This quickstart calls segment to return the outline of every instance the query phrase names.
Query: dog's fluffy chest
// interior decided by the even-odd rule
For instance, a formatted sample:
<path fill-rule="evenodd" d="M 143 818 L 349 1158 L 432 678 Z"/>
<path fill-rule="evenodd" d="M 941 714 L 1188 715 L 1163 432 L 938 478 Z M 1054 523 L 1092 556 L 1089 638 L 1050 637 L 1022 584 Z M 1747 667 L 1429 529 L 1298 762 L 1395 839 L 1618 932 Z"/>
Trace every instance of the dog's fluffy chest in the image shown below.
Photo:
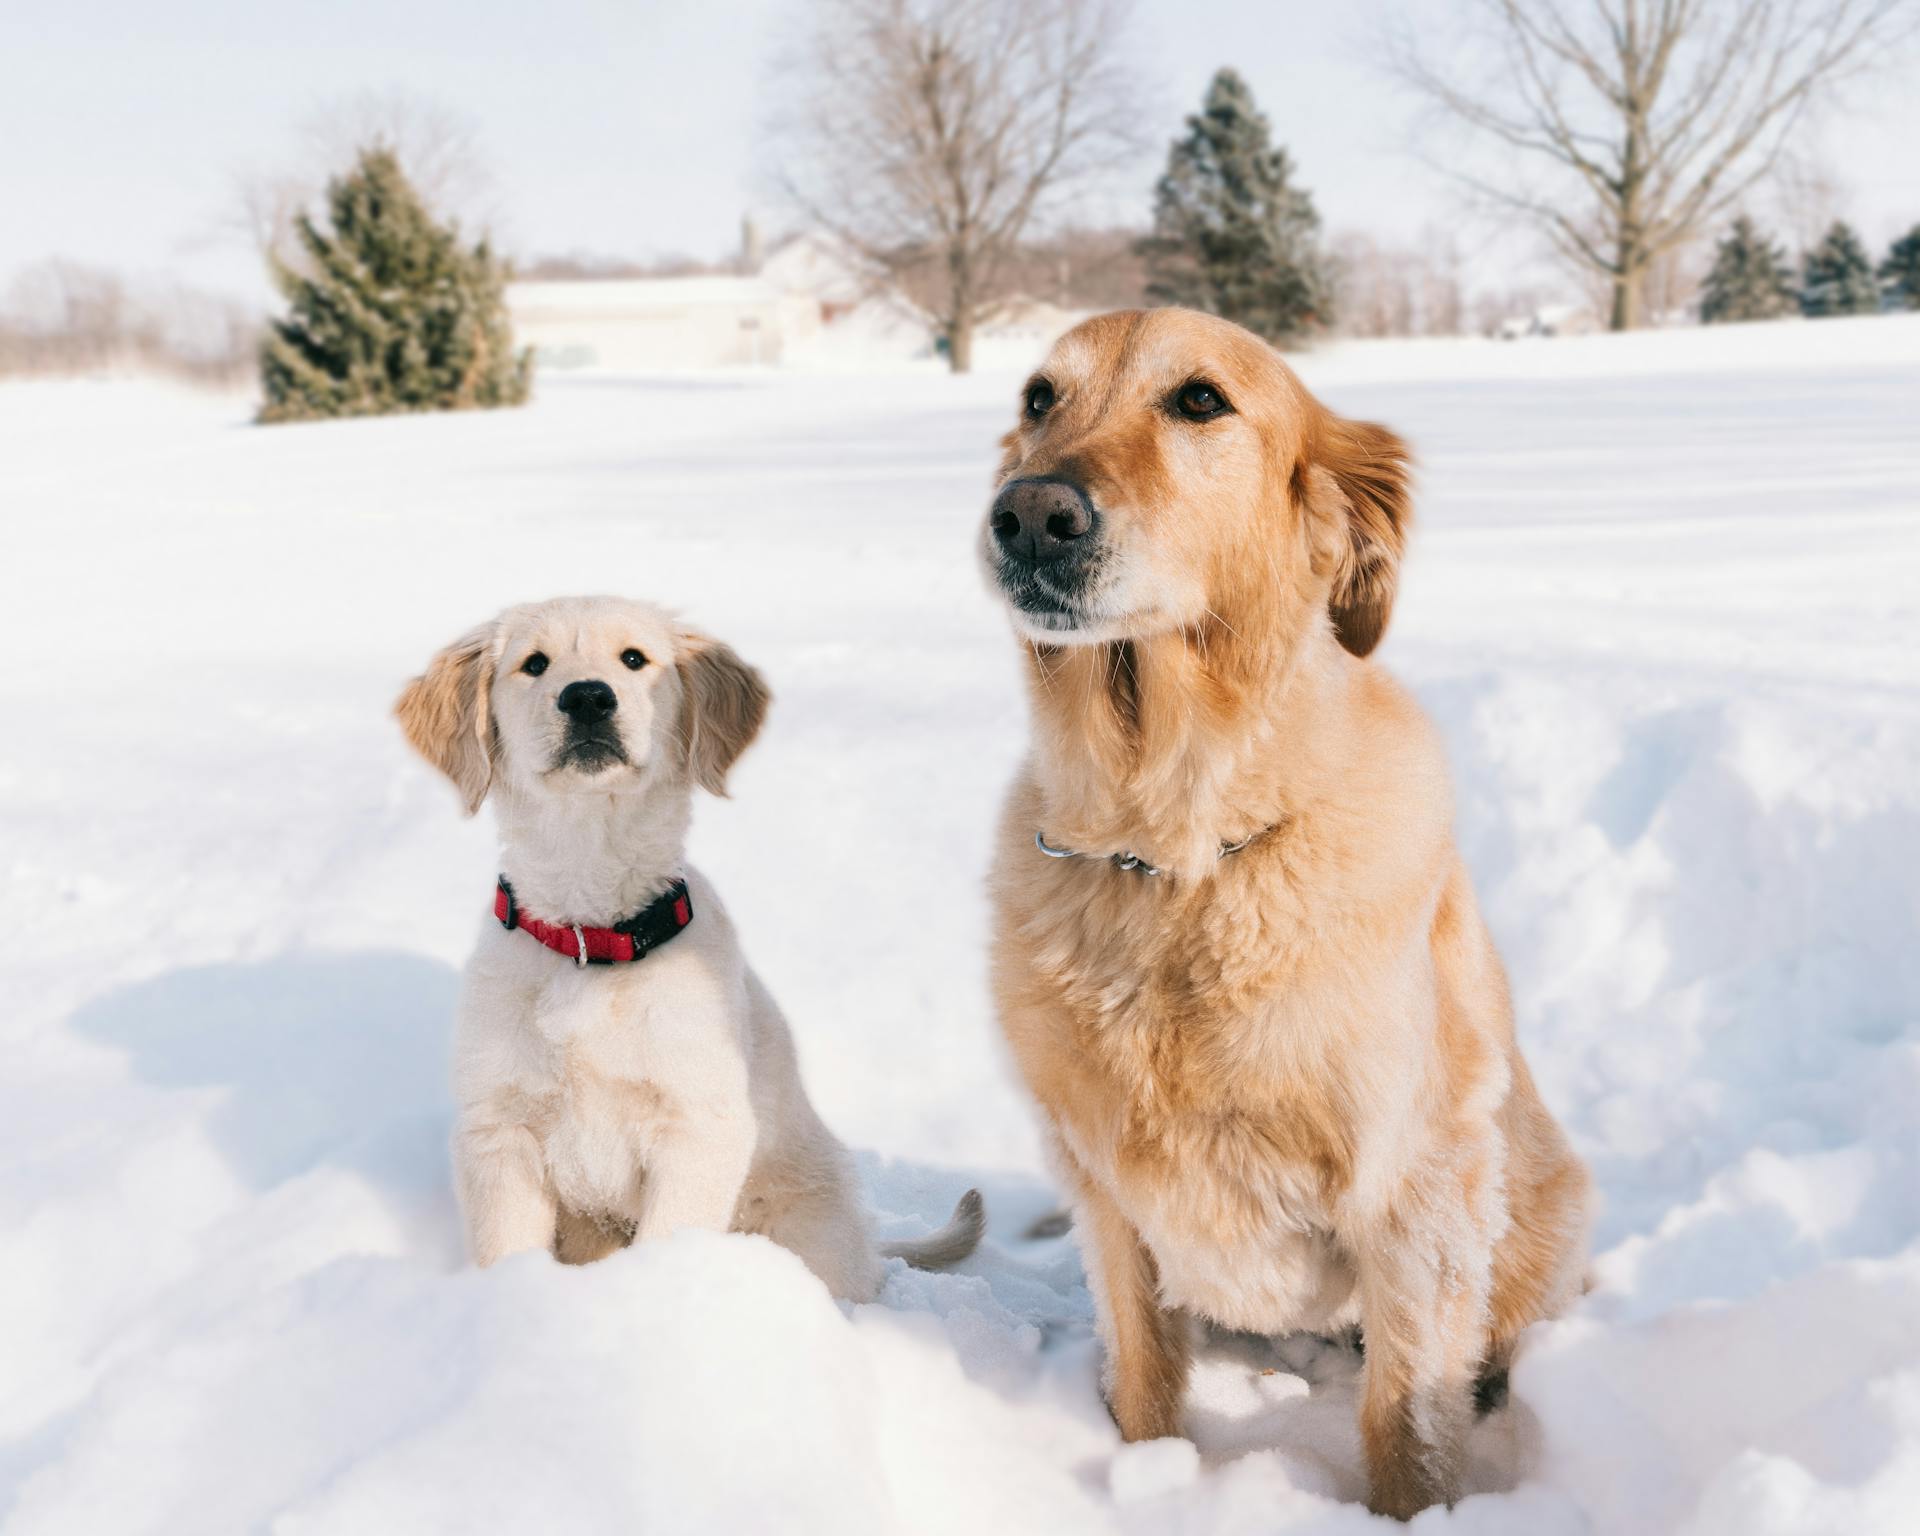
<path fill-rule="evenodd" d="M 562 1204 L 583 1212 L 628 1215 L 637 1209 L 650 1146 L 676 1108 L 648 1049 L 648 1018 L 644 1003 L 606 977 L 590 973 L 577 977 L 563 974 L 537 995 L 526 1017 L 525 1064 L 532 1069 L 519 1078 L 519 1091 L 528 1100 L 528 1121 L 541 1141 L 545 1162 Z"/>
<path fill-rule="evenodd" d="M 1297 1226 L 1280 1206 L 1272 1218 L 1245 1228 L 1217 1225 L 1162 1197 L 1161 1191 L 1129 1191 L 1143 1196 L 1128 1207 L 1157 1266 L 1162 1300 L 1234 1329 L 1271 1334 L 1302 1330 L 1325 1332 L 1344 1320 L 1343 1311 L 1353 1295 L 1355 1277 L 1350 1258 L 1326 1229 Z"/>
<path fill-rule="evenodd" d="M 545 1167 L 562 1204 L 582 1212 L 630 1217 L 637 1210 L 649 1155 L 662 1130 L 713 1096 L 702 1089 L 701 1073 L 739 1050 L 721 1019 L 704 1019 L 703 989 L 678 973 L 701 971 L 692 943 L 683 954 L 662 952 L 633 967 L 576 967 L 552 962 L 549 953 L 516 936 L 506 936 L 477 960 L 462 1012 L 455 1087 L 466 1110 L 525 1126 L 540 1143 Z"/>
<path fill-rule="evenodd" d="M 1078 1107 L 1057 1122 L 1075 1161 L 1107 1190 L 1154 1255 L 1163 1301 L 1236 1328 L 1267 1333 L 1331 1327 L 1352 1294 L 1354 1278 L 1349 1259 L 1332 1231 L 1338 1185 L 1346 1175 L 1333 1129 L 1315 1118 L 1305 1100 L 1278 1094 L 1191 1108 L 1170 1104 L 1165 1080 L 1131 1078 L 1124 1086 L 1089 1059 L 1090 1076 L 1076 1096 Z"/>
<path fill-rule="evenodd" d="M 1106 1190 L 1154 1255 L 1163 1300 L 1233 1327 L 1265 1332 L 1334 1326 L 1350 1309 L 1355 1274 L 1335 1230 L 1338 1207 L 1356 1172 L 1352 1127 L 1335 1106 L 1351 1102 L 1355 1088 L 1329 1041 L 1341 1035 L 1321 977 L 1292 963 L 1285 914 L 1261 914 L 1262 965 L 1236 943 L 1254 921 L 1200 906 L 1164 913 L 1115 900 L 1086 902 L 1072 922 L 1071 886 L 1030 909 L 1028 933 L 1060 923 L 1041 950 L 1057 963 L 1027 974 L 1033 1010 L 1010 1009 L 1006 1020 L 1017 1052 L 1076 1164 Z"/>

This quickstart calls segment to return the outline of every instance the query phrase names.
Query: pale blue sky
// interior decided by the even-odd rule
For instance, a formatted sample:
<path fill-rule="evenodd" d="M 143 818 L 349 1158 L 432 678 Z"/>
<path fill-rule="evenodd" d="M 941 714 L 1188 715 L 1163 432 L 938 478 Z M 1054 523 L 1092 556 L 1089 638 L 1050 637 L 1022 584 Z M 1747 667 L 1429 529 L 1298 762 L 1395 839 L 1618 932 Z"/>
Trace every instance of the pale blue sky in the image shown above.
<path fill-rule="evenodd" d="M 69 0 L 59 6 L 0 0 L 0 289 L 18 267 L 54 253 L 147 275 L 172 274 L 239 292 L 258 291 L 254 256 L 219 227 L 238 170 L 292 159 L 294 128 L 326 100 L 364 89 L 414 91 L 476 121 L 498 191 L 503 243 L 518 254 L 579 248 L 625 254 L 730 250 L 743 212 L 766 204 L 756 175 L 755 134 L 770 45 L 803 0 L 718 0 L 702 5 L 596 0 L 340 0 L 275 5 L 258 0 Z M 1403 102 L 1365 63 L 1366 30 L 1393 0 L 1311 4 L 1288 0 L 1139 0 L 1130 51 L 1150 89 L 1141 111 L 1157 142 L 1171 136 L 1220 63 L 1239 67 L 1296 158 L 1329 226 L 1405 235 L 1450 213 L 1452 192 L 1408 156 Z M 1876 246 L 1920 214 L 1910 146 L 1920 140 L 1920 93 L 1883 85 L 1824 136 L 1844 204 Z M 1475 259 L 1510 268 L 1528 258 L 1530 239 L 1480 235 Z M 1156 149 L 1138 174 L 1141 216 L 1160 154 Z"/>

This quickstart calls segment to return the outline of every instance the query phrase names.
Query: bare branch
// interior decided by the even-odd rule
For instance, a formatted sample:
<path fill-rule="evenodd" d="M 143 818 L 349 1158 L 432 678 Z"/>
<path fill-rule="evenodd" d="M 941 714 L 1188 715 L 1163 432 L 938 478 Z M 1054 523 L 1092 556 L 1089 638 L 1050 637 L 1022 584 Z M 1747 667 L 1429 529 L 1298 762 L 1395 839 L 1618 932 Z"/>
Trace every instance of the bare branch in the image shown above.
<path fill-rule="evenodd" d="M 1138 149 L 1127 108 L 1137 95 L 1119 63 L 1126 0 L 820 0 L 812 28 L 779 64 L 779 97 L 769 136 L 780 148 L 776 179 L 790 203 L 891 279 L 946 337 L 955 369 L 967 367 L 973 328 L 1005 303 L 1007 274 L 1023 237 L 1071 195 Z"/>
<path fill-rule="evenodd" d="M 297 126 L 294 146 L 276 169 L 249 168 L 236 172 L 224 226 L 248 239 L 263 255 L 290 259 L 291 234 L 297 215 L 317 202 L 329 179 L 350 168 L 361 150 L 377 145 L 392 149 L 425 203 L 437 217 L 455 219 L 471 231 L 484 232 L 495 222 L 494 187 L 475 122 L 428 99 L 399 91 L 362 92 L 320 103 Z"/>
<path fill-rule="evenodd" d="M 1388 66 L 1446 120 L 1545 173 L 1544 190 L 1520 189 L 1502 173 L 1448 168 L 1464 185 L 1526 216 L 1554 247 L 1613 283 L 1615 327 L 1637 323 L 1640 277 L 1658 256 L 1694 239 L 1772 172 L 1802 121 L 1849 75 L 1888 61 L 1920 21 L 1920 0 L 1467 0 L 1482 42 L 1490 42 L 1505 66 L 1496 78 L 1475 78 L 1409 33 L 1388 43 Z"/>

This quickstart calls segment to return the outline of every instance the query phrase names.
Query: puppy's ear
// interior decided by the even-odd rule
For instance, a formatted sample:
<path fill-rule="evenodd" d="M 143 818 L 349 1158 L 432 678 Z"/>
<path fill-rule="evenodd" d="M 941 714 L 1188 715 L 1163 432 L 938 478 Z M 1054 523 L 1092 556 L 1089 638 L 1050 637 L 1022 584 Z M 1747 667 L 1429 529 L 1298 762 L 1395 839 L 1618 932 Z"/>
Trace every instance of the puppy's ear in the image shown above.
<path fill-rule="evenodd" d="M 1295 493 L 1308 515 L 1316 568 L 1333 574 L 1328 608 L 1338 640 L 1351 654 L 1364 657 L 1374 649 L 1385 632 L 1396 593 L 1399 567 L 1411 520 L 1409 447 L 1397 434 L 1379 425 L 1348 420 L 1321 409 L 1295 474 Z"/>
<path fill-rule="evenodd" d="M 494 672 L 495 625 L 490 622 L 462 636 L 435 656 L 425 674 L 406 685 L 394 711 L 411 746 L 452 781 L 462 798 L 466 814 L 475 814 L 485 799 L 491 783 L 493 726 L 489 701 Z"/>
<path fill-rule="evenodd" d="M 764 720 L 771 695 L 761 675 L 727 645 L 695 631 L 681 629 L 676 638 L 676 663 L 684 695 L 678 727 L 690 774 L 698 784 L 716 796 L 726 796 L 726 773 L 756 736 Z"/>

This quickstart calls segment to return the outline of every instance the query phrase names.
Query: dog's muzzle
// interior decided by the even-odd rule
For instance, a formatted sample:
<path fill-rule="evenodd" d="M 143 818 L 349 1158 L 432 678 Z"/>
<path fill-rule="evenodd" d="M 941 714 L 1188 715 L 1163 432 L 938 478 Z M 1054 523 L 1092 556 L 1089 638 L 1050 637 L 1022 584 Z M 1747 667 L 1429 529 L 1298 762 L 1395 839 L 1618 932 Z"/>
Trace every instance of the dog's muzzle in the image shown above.
<path fill-rule="evenodd" d="M 629 763 L 629 757 L 616 731 L 609 728 L 586 730 L 571 728 L 554 758 L 553 770 L 573 769 L 586 773 L 594 773 L 611 766 Z"/>
<path fill-rule="evenodd" d="M 595 678 L 568 683 L 556 697 L 555 707 L 567 720 L 564 737 L 551 765 L 554 771 L 570 768 L 589 773 L 629 761 L 615 718 L 619 699 L 610 685 Z"/>
<path fill-rule="evenodd" d="M 1048 476 L 1012 480 L 997 494 L 988 519 L 998 583 L 1010 601 L 1021 611 L 1044 618 L 1069 619 L 1074 616 L 1098 568 L 1101 548 L 1101 518 L 1084 489 L 1069 481 Z"/>

